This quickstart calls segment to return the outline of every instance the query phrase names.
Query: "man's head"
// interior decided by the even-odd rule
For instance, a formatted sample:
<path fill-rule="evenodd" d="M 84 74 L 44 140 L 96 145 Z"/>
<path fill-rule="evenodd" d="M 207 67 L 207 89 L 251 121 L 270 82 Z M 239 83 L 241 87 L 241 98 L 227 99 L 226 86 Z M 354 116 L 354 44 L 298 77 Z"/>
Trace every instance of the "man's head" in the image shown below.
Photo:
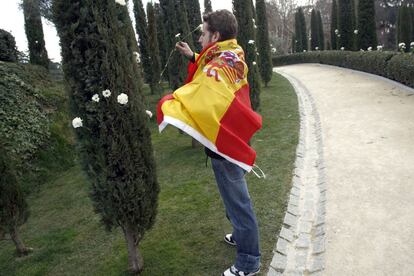
<path fill-rule="evenodd" d="M 199 39 L 199 43 L 202 45 L 203 49 L 210 44 L 215 42 L 222 41 L 235 38 L 237 36 L 238 26 L 237 21 L 234 15 L 230 11 L 222 9 L 224 10 L 218 10 L 203 15 L 203 24 L 202 33 Z"/>

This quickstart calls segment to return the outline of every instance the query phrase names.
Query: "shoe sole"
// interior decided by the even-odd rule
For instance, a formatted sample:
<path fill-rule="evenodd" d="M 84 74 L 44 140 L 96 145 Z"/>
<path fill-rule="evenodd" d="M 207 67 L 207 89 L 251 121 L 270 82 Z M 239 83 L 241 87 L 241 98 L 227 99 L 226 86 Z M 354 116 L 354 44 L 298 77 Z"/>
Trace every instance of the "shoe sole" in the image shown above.
<path fill-rule="evenodd" d="M 236 246 L 236 243 L 235 243 L 229 241 L 225 238 L 224 237 L 224 241 L 228 244 L 232 246 Z"/>
<path fill-rule="evenodd" d="M 245 275 L 248 276 L 253 276 L 259 274 L 260 270 L 260 268 L 258 271 Z M 222 275 L 223 276 L 225 276 L 224 272 Z"/>

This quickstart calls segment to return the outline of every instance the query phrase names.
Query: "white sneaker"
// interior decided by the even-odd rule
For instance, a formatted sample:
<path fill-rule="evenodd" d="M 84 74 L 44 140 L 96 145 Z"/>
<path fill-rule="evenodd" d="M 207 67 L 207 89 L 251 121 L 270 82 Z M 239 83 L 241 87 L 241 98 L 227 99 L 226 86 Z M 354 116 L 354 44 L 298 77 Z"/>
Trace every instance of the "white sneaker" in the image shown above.
<path fill-rule="evenodd" d="M 232 234 L 226 234 L 224 238 L 224 241 L 229 244 L 233 246 L 236 246 L 236 242 L 235 241 L 232 237 Z"/>
<path fill-rule="evenodd" d="M 237 270 L 234 265 L 233 265 L 222 274 L 222 276 L 252 276 L 258 274 L 260 272 L 260 268 L 257 269 L 257 271 L 251 272 L 245 272 Z"/>

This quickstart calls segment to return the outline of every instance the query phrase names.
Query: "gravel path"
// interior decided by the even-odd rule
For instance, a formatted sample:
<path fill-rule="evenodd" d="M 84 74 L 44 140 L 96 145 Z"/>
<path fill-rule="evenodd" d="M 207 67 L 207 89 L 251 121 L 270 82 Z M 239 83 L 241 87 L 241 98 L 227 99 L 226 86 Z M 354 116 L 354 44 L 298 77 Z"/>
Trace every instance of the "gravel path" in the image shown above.
<path fill-rule="evenodd" d="M 316 64 L 303 64 L 276 68 L 275 71 L 285 76 L 293 85 L 298 96 L 301 116 L 300 144 L 297 149 L 297 158 L 288 208 L 268 275 L 410 275 L 414 275 L 414 90 L 380 77 L 341 68 Z"/>

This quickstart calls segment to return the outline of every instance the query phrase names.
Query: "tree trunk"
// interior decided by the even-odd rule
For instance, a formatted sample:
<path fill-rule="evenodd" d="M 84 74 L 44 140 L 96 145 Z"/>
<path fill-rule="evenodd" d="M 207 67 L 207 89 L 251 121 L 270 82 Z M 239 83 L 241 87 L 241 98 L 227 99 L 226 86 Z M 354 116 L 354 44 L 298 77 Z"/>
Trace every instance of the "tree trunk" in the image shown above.
<path fill-rule="evenodd" d="M 124 233 L 127 244 L 128 254 L 128 269 L 131 273 L 138 274 L 143 270 L 143 265 L 144 265 L 142 256 L 137 248 L 135 236 L 132 230 L 129 226 L 126 226 Z"/>
<path fill-rule="evenodd" d="M 20 236 L 20 234 L 17 227 L 14 227 L 10 232 L 10 236 L 14 243 L 15 243 L 17 254 L 19 257 L 22 256 L 28 255 L 32 250 L 31 248 L 26 248 Z"/>

